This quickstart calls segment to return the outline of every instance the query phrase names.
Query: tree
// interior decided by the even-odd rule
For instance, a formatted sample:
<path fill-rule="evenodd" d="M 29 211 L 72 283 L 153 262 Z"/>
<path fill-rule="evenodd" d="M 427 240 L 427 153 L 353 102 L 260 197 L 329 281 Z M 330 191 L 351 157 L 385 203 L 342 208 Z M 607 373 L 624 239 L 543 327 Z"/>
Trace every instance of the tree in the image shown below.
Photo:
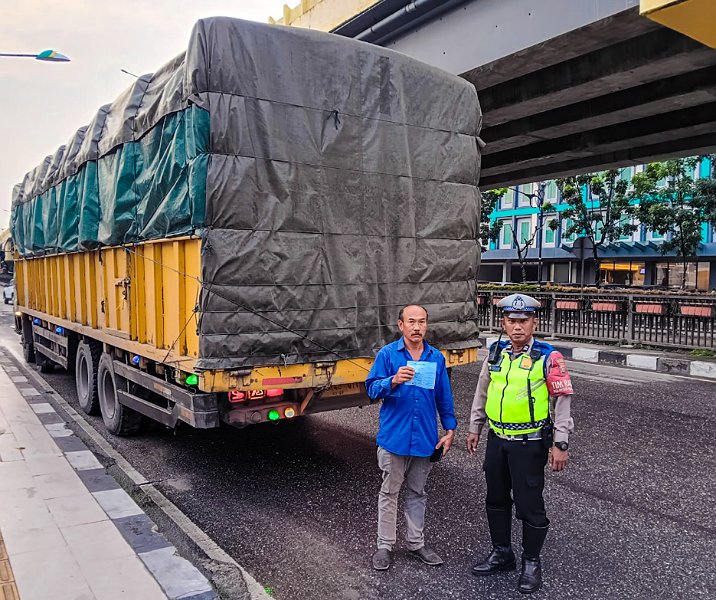
<path fill-rule="evenodd" d="M 479 233 L 481 243 L 482 251 L 486 251 L 490 241 L 496 242 L 499 238 L 501 226 L 498 220 L 492 220 L 491 216 L 496 209 L 499 208 L 499 201 L 507 192 L 508 188 L 499 188 L 482 192 Z"/>
<path fill-rule="evenodd" d="M 606 244 L 619 240 L 624 235 L 631 235 L 638 227 L 632 224 L 631 219 L 625 219 L 630 213 L 630 198 L 627 194 L 628 182 L 620 177 L 620 169 L 613 169 L 606 171 L 586 175 L 574 176 L 556 180 L 563 199 L 569 207 L 562 212 L 562 217 L 572 222 L 562 229 L 565 236 L 580 235 L 586 238 L 591 244 L 595 270 L 595 285 L 600 286 L 600 278 L 598 252 L 600 248 Z"/>
<path fill-rule="evenodd" d="M 514 227 L 509 225 L 512 230 L 513 238 L 517 251 L 521 271 L 522 283 L 525 283 L 527 279 L 526 272 L 526 260 L 528 251 L 544 228 L 544 214 L 555 209 L 551 202 L 544 202 L 544 196 L 546 185 L 544 182 L 539 182 L 537 193 L 527 193 L 517 188 L 516 192 L 525 196 L 529 199 L 530 207 L 537 207 L 537 225 L 528 237 L 521 239 Z M 541 284 L 541 257 L 540 255 L 539 273 L 538 278 Z"/>
<path fill-rule="evenodd" d="M 716 155 L 676 159 L 648 164 L 643 173 L 636 173 L 632 181 L 634 188 L 630 196 L 636 203 L 632 208 L 633 214 L 650 229 L 666 238 L 659 248 L 663 255 L 673 251 L 682 264 L 681 289 L 685 288 L 689 261 L 697 254 L 701 239 L 702 223 L 706 222 L 716 226 L 716 183 L 712 174 L 707 178 L 694 179 L 694 172 L 700 161 L 709 158 L 711 166 Z"/>
<path fill-rule="evenodd" d="M 543 229 L 544 213 L 553 210 L 553 204 L 544 202 L 544 191 L 547 184 L 539 183 L 537 194 L 528 194 L 516 188 L 516 193 L 529 197 L 530 205 L 538 209 L 538 224 L 529 237 L 522 240 L 515 229 L 511 224 L 506 226 L 510 228 L 518 256 L 521 271 L 522 283 L 526 282 L 526 259 L 528 250 L 534 242 L 537 236 Z M 502 222 L 491 218 L 492 212 L 498 208 L 500 199 L 508 192 L 508 188 L 500 188 L 483 192 L 482 198 L 482 207 L 480 227 L 480 237 L 485 251 L 487 242 L 498 240 L 503 226 Z"/>

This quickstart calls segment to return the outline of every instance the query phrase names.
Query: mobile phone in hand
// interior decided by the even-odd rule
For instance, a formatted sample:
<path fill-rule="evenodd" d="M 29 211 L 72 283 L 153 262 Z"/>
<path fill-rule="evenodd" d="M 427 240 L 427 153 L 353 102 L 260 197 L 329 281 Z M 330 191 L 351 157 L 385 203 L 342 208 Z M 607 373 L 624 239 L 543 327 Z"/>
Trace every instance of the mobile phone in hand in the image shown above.
<path fill-rule="evenodd" d="M 430 457 L 430 462 L 439 462 L 441 459 L 443 455 L 443 448 L 441 447 L 435 450 Z"/>

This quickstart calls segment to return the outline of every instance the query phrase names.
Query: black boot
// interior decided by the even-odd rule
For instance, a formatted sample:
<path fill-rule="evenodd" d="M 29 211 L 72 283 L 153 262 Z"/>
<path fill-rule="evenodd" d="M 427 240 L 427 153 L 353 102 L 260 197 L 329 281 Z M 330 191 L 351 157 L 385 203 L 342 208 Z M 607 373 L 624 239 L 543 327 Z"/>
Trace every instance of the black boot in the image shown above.
<path fill-rule="evenodd" d="M 542 574 L 540 557 L 540 553 L 548 530 L 548 526 L 542 527 L 535 527 L 523 522 L 523 545 L 522 568 L 518 583 L 518 591 L 524 594 L 533 593 L 540 589 L 542 582 Z"/>
<path fill-rule="evenodd" d="M 511 510 L 488 509 L 487 514 L 493 548 L 490 554 L 482 561 L 473 566 L 472 571 L 473 575 L 486 576 L 502 571 L 514 570 L 516 566 L 515 556 L 511 546 L 511 526 L 512 514 Z"/>

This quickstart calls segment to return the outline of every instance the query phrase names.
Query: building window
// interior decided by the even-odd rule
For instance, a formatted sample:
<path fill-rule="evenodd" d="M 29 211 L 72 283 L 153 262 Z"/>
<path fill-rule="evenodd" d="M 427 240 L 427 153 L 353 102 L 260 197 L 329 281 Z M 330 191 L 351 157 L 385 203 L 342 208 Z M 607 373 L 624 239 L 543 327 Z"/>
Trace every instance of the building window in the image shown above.
<path fill-rule="evenodd" d="M 658 232 L 650 230 L 647 230 L 647 234 L 646 237 L 647 241 L 663 241 L 664 239 L 664 235 Z"/>
<path fill-rule="evenodd" d="M 644 286 L 646 268 L 644 262 L 628 261 L 604 261 L 600 263 L 600 279 L 603 284 L 621 286 Z"/>
<path fill-rule="evenodd" d="M 549 201 L 553 201 L 557 200 L 558 196 L 558 191 L 556 182 L 553 180 L 546 183 L 544 194 L 544 199 Z"/>
<path fill-rule="evenodd" d="M 523 184 L 519 186 L 519 192 L 517 202 L 518 206 L 531 206 L 531 196 L 533 193 L 533 184 L 532 183 L 528 184 Z"/>
<path fill-rule="evenodd" d="M 638 234 L 638 229 L 633 233 L 625 233 L 620 236 L 619 241 L 633 241 L 634 235 L 635 233 Z M 631 224 L 631 219 L 627 216 L 621 216 L 619 222 L 619 226 L 622 227 L 628 224 Z"/>
<path fill-rule="evenodd" d="M 515 192 L 513 188 L 509 188 L 505 195 L 501 198 L 500 203 L 500 207 L 503 209 L 509 209 L 513 208 L 514 204 L 514 200 Z"/>
<path fill-rule="evenodd" d="M 572 233 L 568 235 L 567 232 L 574 224 L 573 219 L 566 219 L 563 224 L 563 233 L 562 238 L 563 242 L 570 243 L 574 242 L 576 238 L 576 233 Z"/>
<path fill-rule="evenodd" d="M 594 238 L 595 242 L 600 242 L 602 238 L 602 233 L 604 228 L 604 224 L 602 220 L 596 220 L 593 222 L 593 226 Z"/>
<path fill-rule="evenodd" d="M 698 262 L 697 265 L 697 272 L 696 285 L 697 289 L 702 290 L 709 290 L 710 274 L 710 264 L 707 262 Z"/>
<path fill-rule="evenodd" d="M 702 159 L 699 164 L 699 176 L 702 178 L 706 178 L 710 177 L 711 173 L 711 162 L 707 159 Z"/>
<path fill-rule="evenodd" d="M 499 246 L 501 249 L 505 249 L 512 248 L 512 231 L 511 220 L 507 219 L 503 219 L 501 222 L 500 242 Z"/>
<path fill-rule="evenodd" d="M 520 245 L 524 245 L 528 243 L 531 237 L 532 233 L 532 226 L 531 219 L 519 219 L 518 222 L 518 237 Z"/>
<path fill-rule="evenodd" d="M 556 221 L 555 217 L 544 220 L 544 240 L 543 244 L 546 246 L 555 246 L 556 231 L 550 227 L 550 224 Z"/>
<path fill-rule="evenodd" d="M 553 263 L 552 275 L 554 283 L 569 283 L 572 281 L 571 277 L 572 269 L 570 263 Z"/>
<path fill-rule="evenodd" d="M 696 167 L 694 166 L 687 166 L 689 165 L 685 166 L 684 171 L 686 177 L 691 179 L 695 179 L 697 178 L 696 173 Z"/>
<path fill-rule="evenodd" d="M 621 168 L 620 177 L 620 178 L 628 183 L 630 183 L 633 177 L 634 173 L 634 168 L 632 167 L 626 167 L 622 169 Z"/>
<path fill-rule="evenodd" d="M 675 262 L 662 262 L 656 264 L 656 279 L 655 284 L 661 287 L 680 288 L 682 283 L 684 264 Z M 686 287 L 702 290 L 709 290 L 710 270 L 710 264 L 707 262 L 688 262 L 686 268 Z"/>

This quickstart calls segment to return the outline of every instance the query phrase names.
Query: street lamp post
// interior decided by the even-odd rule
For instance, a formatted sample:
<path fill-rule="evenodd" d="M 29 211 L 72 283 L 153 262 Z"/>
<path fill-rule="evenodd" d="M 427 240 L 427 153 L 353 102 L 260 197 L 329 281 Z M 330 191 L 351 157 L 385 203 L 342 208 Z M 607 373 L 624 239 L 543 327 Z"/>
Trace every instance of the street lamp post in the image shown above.
<path fill-rule="evenodd" d="M 543 263 L 542 258 L 544 214 L 543 209 L 546 184 L 543 182 L 538 183 L 537 197 L 536 198 L 538 211 L 538 285 L 541 286 L 543 277 Z"/>
<path fill-rule="evenodd" d="M 34 58 L 34 59 L 46 62 L 69 62 L 70 58 L 54 50 L 46 50 L 37 54 L 15 53 L 0 53 L 0 57 L 15 57 Z"/>

